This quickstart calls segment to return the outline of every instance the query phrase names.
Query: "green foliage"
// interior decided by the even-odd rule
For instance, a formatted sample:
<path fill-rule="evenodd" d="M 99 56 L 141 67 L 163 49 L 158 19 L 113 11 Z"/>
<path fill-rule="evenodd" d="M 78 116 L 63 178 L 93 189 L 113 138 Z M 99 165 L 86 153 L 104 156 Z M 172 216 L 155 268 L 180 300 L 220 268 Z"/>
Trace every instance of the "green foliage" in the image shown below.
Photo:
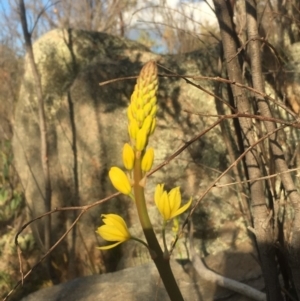
<path fill-rule="evenodd" d="M 20 249 L 21 247 L 22 252 L 29 252 L 34 250 L 35 245 L 35 241 L 32 233 L 27 233 L 24 235 L 20 235 L 18 238 L 18 242 Z"/>
<path fill-rule="evenodd" d="M 22 196 L 18 193 L 14 191 L 13 191 L 11 196 L 10 192 L 4 188 L 0 188 L 0 222 L 5 222 L 9 220 L 14 216 L 16 216 L 20 209 L 22 205 Z"/>
<path fill-rule="evenodd" d="M 10 141 L 2 141 L 0 147 L 0 221 L 1 223 L 9 221 L 12 218 L 17 216 L 22 206 L 23 202 L 23 198 L 21 193 L 16 190 L 15 185 L 16 184 L 14 180 L 15 176 L 13 166 L 13 156 L 11 148 L 11 144 Z"/>
<path fill-rule="evenodd" d="M 10 274 L 4 271 L 0 271 L 0 292 L 5 292 L 9 291 L 14 284 L 15 284 Z M 2 293 L 2 297 L 6 296 L 5 295 L 5 293 Z"/>
<path fill-rule="evenodd" d="M 18 179 L 13 164 L 13 155 L 10 140 L 0 140 L 0 224 L 1 228 L 0 243 L 0 297 L 4 297 L 16 283 L 16 281 L 19 277 L 19 265 L 15 241 L 16 229 L 15 225 L 19 223 L 22 219 L 21 215 L 22 213 L 21 209 L 24 207 L 24 198 L 18 186 Z M 35 243 L 32 233 L 25 232 L 20 235 L 18 239 L 23 255 L 23 264 L 26 264 L 26 256 L 34 249 Z M 19 300 L 21 296 L 16 296 L 16 299 L 12 297 L 12 301 Z"/>

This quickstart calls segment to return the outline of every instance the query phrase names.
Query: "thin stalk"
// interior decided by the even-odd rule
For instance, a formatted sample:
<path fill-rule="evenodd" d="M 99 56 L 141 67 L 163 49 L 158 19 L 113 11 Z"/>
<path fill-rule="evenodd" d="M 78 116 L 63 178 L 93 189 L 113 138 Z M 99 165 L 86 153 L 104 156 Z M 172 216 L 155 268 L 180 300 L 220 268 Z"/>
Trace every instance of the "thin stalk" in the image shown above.
<path fill-rule="evenodd" d="M 159 244 L 149 217 L 144 194 L 144 188 L 139 184 L 143 176 L 141 168 L 141 158 L 136 158 L 135 162 L 134 171 L 134 187 L 133 185 L 138 214 L 143 231 L 149 247 L 152 258 L 157 268 L 166 290 L 169 296 L 171 301 L 184 301 L 184 300 L 177 284 L 170 266 L 169 258 L 164 258 L 164 254 Z"/>
<path fill-rule="evenodd" d="M 169 256 L 169 253 L 167 245 L 166 240 L 165 232 L 166 222 L 164 221 L 162 232 L 163 241 L 164 249 L 164 255 L 166 259 L 166 256 Z"/>

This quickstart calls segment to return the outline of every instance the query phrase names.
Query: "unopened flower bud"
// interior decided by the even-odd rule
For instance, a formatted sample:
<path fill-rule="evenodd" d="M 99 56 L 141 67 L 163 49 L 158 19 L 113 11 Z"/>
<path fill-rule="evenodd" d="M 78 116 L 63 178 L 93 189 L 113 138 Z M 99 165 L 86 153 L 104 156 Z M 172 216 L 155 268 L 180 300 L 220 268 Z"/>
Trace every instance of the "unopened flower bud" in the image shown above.
<path fill-rule="evenodd" d="M 147 130 L 146 132 L 143 128 L 139 130 L 136 137 L 136 146 L 135 144 L 136 150 L 140 151 L 144 151 L 143 150 L 146 146 L 148 135 L 147 134 Z"/>
<path fill-rule="evenodd" d="M 152 126 L 153 119 L 151 115 L 148 115 L 144 121 L 142 128 L 144 129 L 147 134 L 149 134 L 150 131 Z"/>
<path fill-rule="evenodd" d="M 126 174 L 120 168 L 116 167 L 112 167 L 109 172 L 109 177 L 114 187 L 120 192 L 126 195 L 127 195 L 131 194 L 132 188 L 129 180 Z"/>
<path fill-rule="evenodd" d="M 141 169 L 145 172 L 147 172 L 151 170 L 153 164 L 154 158 L 154 149 L 152 148 L 148 148 L 144 155 L 142 159 L 141 165 Z"/>
<path fill-rule="evenodd" d="M 156 127 L 156 119 L 155 117 L 152 121 L 151 127 L 149 135 L 152 135 L 153 134 Z"/>
<path fill-rule="evenodd" d="M 129 135 L 132 139 L 136 139 L 138 131 L 139 131 L 139 128 L 136 120 L 134 119 L 132 120 L 131 120 L 128 126 L 128 129 Z"/>
<path fill-rule="evenodd" d="M 128 170 L 132 170 L 134 165 L 134 152 L 131 146 L 127 143 L 125 143 L 123 148 L 123 152 L 122 155 L 124 167 Z"/>

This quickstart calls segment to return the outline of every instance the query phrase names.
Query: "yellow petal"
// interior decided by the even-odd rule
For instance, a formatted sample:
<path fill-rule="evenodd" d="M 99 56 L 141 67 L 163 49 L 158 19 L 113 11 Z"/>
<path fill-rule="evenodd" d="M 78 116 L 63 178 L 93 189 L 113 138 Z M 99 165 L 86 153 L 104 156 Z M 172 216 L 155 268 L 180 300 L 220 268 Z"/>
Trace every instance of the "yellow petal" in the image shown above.
<path fill-rule="evenodd" d="M 190 206 L 192 203 L 192 197 L 191 197 L 188 203 L 187 203 L 180 208 L 170 216 L 170 220 L 171 219 L 181 214 L 187 210 Z"/>
<path fill-rule="evenodd" d="M 122 217 L 116 214 L 102 214 L 101 216 L 103 221 L 106 225 L 110 225 L 114 226 L 115 225 L 119 225 L 127 229 L 127 227 L 126 223 Z"/>
<path fill-rule="evenodd" d="M 108 245 L 106 246 L 98 247 L 98 249 L 103 250 L 107 250 L 113 248 L 122 243 L 123 242 L 117 242 L 114 244 Z"/>
<path fill-rule="evenodd" d="M 142 171 L 147 172 L 151 170 L 153 164 L 154 158 L 154 149 L 152 148 L 148 148 L 145 153 L 142 159 L 141 166 Z"/>
<path fill-rule="evenodd" d="M 171 214 L 174 212 L 176 212 L 179 208 L 181 204 L 181 198 L 180 187 L 175 187 L 170 191 L 168 195 L 169 199 L 170 208 Z"/>
<path fill-rule="evenodd" d="M 171 215 L 169 200 L 168 195 L 166 191 L 164 191 L 160 199 L 159 205 L 158 208 L 164 219 L 165 220 L 169 220 Z"/>
<path fill-rule="evenodd" d="M 97 233 L 104 239 L 108 241 L 120 241 L 122 242 L 128 240 L 130 236 L 128 236 L 128 232 L 124 229 L 109 225 L 104 225 L 102 226 L 101 226 L 97 229 Z"/>
<path fill-rule="evenodd" d="M 163 193 L 164 189 L 164 184 L 158 184 L 156 187 L 155 191 L 154 200 L 157 207 L 157 208 L 159 207 L 160 199 Z"/>
<path fill-rule="evenodd" d="M 116 167 L 112 167 L 109 172 L 109 177 L 114 187 L 120 192 L 124 194 L 129 195 L 130 194 L 132 189 L 131 186 L 130 182 L 127 176 L 120 168 Z"/>
<path fill-rule="evenodd" d="M 134 152 L 131 146 L 127 143 L 125 143 L 123 148 L 123 152 L 122 155 L 124 167 L 128 170 L 132 170 L 134 165 L 134 161 L 135 157 Z"/>

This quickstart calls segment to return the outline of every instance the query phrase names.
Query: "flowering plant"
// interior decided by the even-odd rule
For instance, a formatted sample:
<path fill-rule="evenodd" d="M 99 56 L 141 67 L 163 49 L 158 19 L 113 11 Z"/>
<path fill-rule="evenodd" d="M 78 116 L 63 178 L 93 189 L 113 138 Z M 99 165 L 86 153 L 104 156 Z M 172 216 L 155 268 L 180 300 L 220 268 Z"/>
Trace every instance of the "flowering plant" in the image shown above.
<path fill-rule="evenodd" d="M 147 147 L 150 136 L 154 133 L 156 126 L 157 100 L 156 95 L 158 87 L 157 66 L 154 61 L 149 61 L 142 69 L 136 83 L 127 112 L 128 122 L 128 131 L 130 143 L 125 143 L 122 154 L 123 164 L 127 172 L 117 167 L 112 167 L 109 172 L 109 177 L 114 187 L 120 192 L 131 197 L 135 202 L 140 221 L 147 243 L 136 238 L 131 235 L 123 218 L 115 214 L 102 215 L 104 224 L 98 228 L 97 232 L 103 239 L 114 242 L 113 244 L 98 248 L 104 250 L 112 248 L 130 239 L 136 240 L 144 244 L 148 249 L 156 265 L 171 300 L 183 300 L 182 296 L 170 267 L 168 251 L 165 236 L 165 227 L 167 222 L 174 219 L 174 227 L 178 229 L 178 220 L 174 218 L 186 211 L 190 206 L 192 202 L 192 197 L 185 205 L 181 206 L 181 195 L 179 187 L 175 187 L 168 193 L 164 189 L 164 184 L 158 184 L 155 191 L 154 200 L 157 207 L 163 219 L 163 227 L 162 231 L 164 246 L 164 251 L 161 249 L 149 218 L 145 200 L 144 190 L 146 183 L 147 173 L 151 170 L 154 159 L 154 148 Z"/>

